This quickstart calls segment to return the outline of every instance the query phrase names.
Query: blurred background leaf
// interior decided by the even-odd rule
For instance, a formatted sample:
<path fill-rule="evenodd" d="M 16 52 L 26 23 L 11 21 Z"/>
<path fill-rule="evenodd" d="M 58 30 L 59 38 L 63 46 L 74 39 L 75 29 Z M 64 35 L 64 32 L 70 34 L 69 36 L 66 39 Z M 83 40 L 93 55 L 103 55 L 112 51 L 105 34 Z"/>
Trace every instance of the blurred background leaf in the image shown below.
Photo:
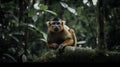
<path fill-rule="evenodd" d="M 6 0 L 0 0 L 0 62 L 32 62 L 37 59 L 48 51 L 49 49 L 46 43 L 47 41 L 47 27 L 46 22 L 52 18 L 57 16 L 66 21 L 66 23 L 69 27 L 74 29 L 76 34 L 78 43 L 77 44 L 78 47 L 85 47 L 96 48 L 97 46 L 97 39 L 98 29 L 97 31 L 98 26 L 97 19 L 98 11 L 97 4 L 97 0 L 54 0 L 56 1 L 50 0 L 10 0 L 4 1 Z M 105 0 L 104 2 L 103 0 L 103 17 L 106 19 L 102 21 L 106 22 L 105 23 L 105 43 L 108 49 L 111 50 L 120 51 L 120 22 L 120 1 L 109 0 Z"/>

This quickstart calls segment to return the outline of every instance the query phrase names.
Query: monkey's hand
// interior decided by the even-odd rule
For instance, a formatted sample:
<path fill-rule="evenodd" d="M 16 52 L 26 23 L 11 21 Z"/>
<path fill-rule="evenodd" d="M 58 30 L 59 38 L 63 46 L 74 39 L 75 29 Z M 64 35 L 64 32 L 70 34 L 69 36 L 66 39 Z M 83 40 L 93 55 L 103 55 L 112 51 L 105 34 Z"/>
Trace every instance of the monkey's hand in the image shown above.
<path fill-rule="evenodd" d="M 61 43 L 57 49 L 57 52 L 62 53 L 63 53 L 64 49 L 64 47 Z"/>

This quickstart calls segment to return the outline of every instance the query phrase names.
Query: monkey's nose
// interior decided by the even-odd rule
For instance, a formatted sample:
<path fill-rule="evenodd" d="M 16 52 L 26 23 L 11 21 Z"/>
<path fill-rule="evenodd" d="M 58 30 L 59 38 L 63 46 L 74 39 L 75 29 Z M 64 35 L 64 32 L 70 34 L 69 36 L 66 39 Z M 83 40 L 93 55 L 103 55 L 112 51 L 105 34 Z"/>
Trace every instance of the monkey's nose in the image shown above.
<path fill-rule="evenodd" d="M 57 28 L 54 29 L 55 33 L 56 32 L 60 30 Z"/>

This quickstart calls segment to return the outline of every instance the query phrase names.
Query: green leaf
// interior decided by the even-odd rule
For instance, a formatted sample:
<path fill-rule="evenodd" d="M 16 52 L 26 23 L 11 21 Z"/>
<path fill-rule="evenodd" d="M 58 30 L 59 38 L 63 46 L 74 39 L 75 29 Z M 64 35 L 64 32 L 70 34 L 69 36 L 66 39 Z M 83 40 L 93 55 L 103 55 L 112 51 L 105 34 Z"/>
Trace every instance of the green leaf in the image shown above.
<path fill-rule="evenodd" d="M 35 23 L 38 19 L 38 16 L 36 15 L 35 14 L 32 18 Z"/>
<path fill-rule="evenodd" d="M 35 9 L 30 9 L 29 13 L 28 11 L 28 16 L 31 17 L 35 15 L 36 13 Z"/>
<path fill-rule="evenodd" d="M 24 23 L 23 26 L 25 27 L 29 27 L 27 28 L 33 31 L 35 31 L 41 33 L 40 31 L 35 25 L 31 24 Z"/>
<path fill-rule="evenodd" d="M 41 10 L 47 10 L 48 8 L 48 6 L 47 5 L 43 5 L 43 3 L 40 7 Z"/>
<path fill-rule="evenodd" d="M 92 0 L 94 6 L 95 5 L 97 4 L 97 0 Z"/>
<path fill-rule="evenodd" d="M 36 26 L 32 24 L 27 24 L 28 26 L 32 28 L 36 28 Z"/>
<path fill-rule="evenodd" d="M 17 62 L 17 61 L 14 57 L 9 54 L 5 53 L 6 54 L 2 54 L 15 62 Z"/>
<path fill-rule="evenodd" d="M 12 47 L 13 48 L 9 48 L 8 51 L 10 54 L 14 55 L 16 53 L 16 49 Z"/>
<path fill-rule="evenodd" d="M 59 3 L 65 8 L 67 8 L 69 6 L 65 3 L 61 2 Z"/>
<path fill-rule="evenodd" d="M 41 38 L 41 40 L 47 43 L 47 34 L 41 31 L 40 31 L 43 36 L 43 38 Z"/>
<path fill-rule="evenodd" d="M 42 38 L 40 40 L 46 43 L 47 43 L 47 40 L 46 40 Z"/>
<path fill-rule="evenodd" d="M 68 6 L 66 3 L 60 2 L 60 3 L 63 7 L 68 9 L 69 11 L 75 15 L 77 15 L 77 14 L 76 10 Z"/>
<path fill-rule="evenodd" d="M 50 10 L 45 10 L 45 11 L 50 13 L 56 16 L 58 15 L 54 12 Z"/>
<path fill-rule="evenodd" d="M 22 56 L 22 62 L 27 62 L 27 57 L 24 53 Z"/>
<path fill-rule="evenodd" d="M 34 9 L 39 10 L 40 9 L 39 4 L 39 2 L 36 2 L 34 5 Z"/>
<path fill-rule="evenodd" d="M 77 44 L 85 44 L 87 42 L 85 41 L 78 41 Z"/>
<path fill-rule="evenodd" d="M 19 43 L 20 42 L 19 39 L 11 34 L 8 35 L 17 42 Z"/>
<path fill-rule="evenodd" d="M 66 8 L 72 13 L 75 15 L 77 15 L 77 14 L 76 10 L 70 7 Z"/>

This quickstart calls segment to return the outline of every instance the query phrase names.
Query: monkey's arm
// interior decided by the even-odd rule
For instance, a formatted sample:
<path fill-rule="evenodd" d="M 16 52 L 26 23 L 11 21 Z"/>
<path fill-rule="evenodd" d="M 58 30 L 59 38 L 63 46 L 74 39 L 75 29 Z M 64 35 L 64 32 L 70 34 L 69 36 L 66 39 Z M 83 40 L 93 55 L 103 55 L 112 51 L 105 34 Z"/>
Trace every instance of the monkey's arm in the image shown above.
<path fill-rule="evenodd" d="M 71 32 L 71 36 L 70 36 L 61 44 L 63 47 L 66 46 L 76 46 L 77 41 L 75 33 L 73 29 L 69 29 L 70 30 L 68 30 L 70 34 Z"/>
<path fill-rule="evenodd" d="M 64 47 L 67 46 L 72 46 L 74 41 L 73 39 L 69 38 L 67 39 L 62 43 L 58 46 L 57 51 L 61 52 L 59 53 L 63 52 Z"/>
<path fill-rule="evenodd" d="M 73 46 L 76 46 L 77 44 L 77 40 L 76 35 L 73 29 L 70 29 L 70 31 L 72 35 L 72 37 L 74 41 Z"/>
<path fill-rule="evenodd" d="M 72 46 L 74 42 L 74 40 L 70 38 L 70 39 L 65 40 L 61 45 L 64 47 L 65 46 Z"/>

